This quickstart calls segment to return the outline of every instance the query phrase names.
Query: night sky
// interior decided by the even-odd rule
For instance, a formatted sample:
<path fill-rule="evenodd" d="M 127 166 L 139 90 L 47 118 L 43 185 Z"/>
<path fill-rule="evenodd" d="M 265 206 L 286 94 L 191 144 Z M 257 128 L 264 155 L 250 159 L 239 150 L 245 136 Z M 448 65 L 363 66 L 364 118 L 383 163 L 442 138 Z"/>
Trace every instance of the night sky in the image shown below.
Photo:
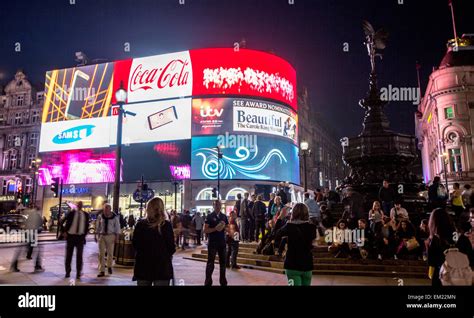
<path fill-rule="evenodd" d="M 422 91 L 424 91 L 433 66 L 438 66 L 446 49 L 446 42 L 453 34 L 448 0 L 403 0 L 403 4 L 398 4 L 399 0 L 294 0 L 294 5 L 289 5 L 287 0 L 188 0 L 181 6 L 178 0 L 106 0 L 76 0 L 73 6 L 69 0 L 45 0 L 39 1 L 1 0 L 0 8 L 0 84 L 10 80 L 17 69 L 22 68 L 34 84 L 42 85 L 46 70 L 75 66 L 75 51 L 84 51 L 90 59 L 116 60 L 132 57 L 139 57 L 203 47 L 231 47 L 245 37 L 248 48 L 275 52 L 293 64 L 298 74 L 298 86 L 306 86 L 310 93 L 313 110 L 321 113 L 340 136 L 354 136 L 361 131 L 363 111 L 358 105 L 358 100 L 364 97 L 368 87 L 367 79 L 370 67 L 361 26 L 362 19 L 368 19 L 376 29 L 382 26 L 390 33 L 389 42 L 382 61 L 378 61 L 379 86 L 417 87 L 415 62 L 419 61 L 422 66 L 421 73 Z M 386 107 L 392 129 L 404 133 L 414 133 L 413 113 L 415 106 L 410 102 L 393 102 Z M 469 23 L 468 4 L 471 0 L 454 0 L 458 35 L 474 32 L 474 25 Z M 130 42 L 131 52 L 124 52 L 124 42 Z M 15 53 L 15 42 L 20 42 L 22 51 Z M 343 52 L 343 42 L 349 43 L 349 52 Z"/>

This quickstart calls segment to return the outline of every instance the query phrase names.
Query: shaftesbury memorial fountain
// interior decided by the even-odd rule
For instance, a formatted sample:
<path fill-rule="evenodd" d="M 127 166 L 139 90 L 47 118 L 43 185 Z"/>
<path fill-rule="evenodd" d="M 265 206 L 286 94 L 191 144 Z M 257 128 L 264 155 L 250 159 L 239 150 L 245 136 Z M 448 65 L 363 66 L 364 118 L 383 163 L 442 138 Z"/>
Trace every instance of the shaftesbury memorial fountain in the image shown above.
<path fill-rule="evenodd" d="M 375 31 L 371 24 L 364 20 L 363 27 L 365 34 L 365 41 L 370 59 L 371 69 L 369 80 L 369 91 L 364 99 L 360 100 L 359 104 L 365 111 L 362 132 L 356 137 L 344 138 L 342 141 L 344 162 L 350 167 L 350 172 L 342 187 L 347 192 L 357 193 L 364 201 L 364 211 L 378 197 L 378 190 L 384 179 L 389 180 L 396 193 L 407 203 L 415 201 L 422 186 L 417 176 L 410 171 L 411 166 L 417 158 L 417 154 L 415 136 L 397 133 L 389 130 L 389 122 L 384 112 L 384 108 L 387 102 L 380 99 L 380 92 L 377 87 L 376 64 L 376 58 L 381 56 L 380 51 L 385 48 L 388 34 L 382 29 Z"/>

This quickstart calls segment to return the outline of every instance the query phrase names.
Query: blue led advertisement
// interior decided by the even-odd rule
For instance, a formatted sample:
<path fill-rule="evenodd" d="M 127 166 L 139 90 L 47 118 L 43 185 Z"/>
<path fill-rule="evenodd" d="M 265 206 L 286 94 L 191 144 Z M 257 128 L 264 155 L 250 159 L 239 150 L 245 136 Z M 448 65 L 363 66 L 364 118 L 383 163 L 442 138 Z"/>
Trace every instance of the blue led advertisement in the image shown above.
<path fill-rule="evenodd" d="M 193 137 L 192 142 L 191 165 L 191 179 L 217 179 L 218 173 L 218 156 L 217 145 L 224 146 L 221 150 L 223 155 L 220 161 L 220 178 L 223 180 L 257 180 L 280 181 L 288 181 L 292 183 L 299 184 L 299 169 L 298 150 L 296 146 L 290 142 L 277 137 L 254 135 L 236 135 L 224 134 L 226 135 Z"/>

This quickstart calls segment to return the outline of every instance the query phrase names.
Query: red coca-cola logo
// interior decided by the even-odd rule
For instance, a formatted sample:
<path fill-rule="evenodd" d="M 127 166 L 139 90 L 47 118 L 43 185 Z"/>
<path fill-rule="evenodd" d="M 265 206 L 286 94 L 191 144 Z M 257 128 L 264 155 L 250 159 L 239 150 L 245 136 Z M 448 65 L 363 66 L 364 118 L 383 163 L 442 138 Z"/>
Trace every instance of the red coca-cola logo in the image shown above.
<path fill-rule="evenodd" d="M 163 67 L 149 69 L 145 69 L 142 64 L 139 64 L 132 72 L 130 84 L 130 90 L 131 92 L 142 89 L 145 90 L 152 89 L 154 85 L 159 89 L 167 87 L 171 88 L 175 86 L 182 86 L 187 84 L 189 76 L 189 71 L 186 69 L 189 64 L 189 60 L 173 59 L 168 64 Z"/>

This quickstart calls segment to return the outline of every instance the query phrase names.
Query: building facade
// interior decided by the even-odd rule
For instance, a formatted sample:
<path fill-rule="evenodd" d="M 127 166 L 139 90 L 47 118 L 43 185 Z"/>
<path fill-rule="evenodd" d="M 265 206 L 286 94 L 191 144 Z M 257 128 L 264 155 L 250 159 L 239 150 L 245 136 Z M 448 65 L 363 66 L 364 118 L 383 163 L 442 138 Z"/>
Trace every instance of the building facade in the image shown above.
<path fill-rule="evenodd" d="M 430 183 L 436 175 L 442 178 L 443 184 L 447 184 L 451 188 L 453 183 L 457 182 L 461 184 L 474 183 L 474 55 L 474 44 L 471 35 L 463 35 L 457 47 L 452 39 L 448 43 L 447 52 L 441 62 L 440 66 L 434 69 L 430 76 L 424 96 L 419 105 L 415 120 L 418 146 L 421 151 L 424 179 L 425 183 Z"/>
<path fill-rule="evenodd" d="M 307 188 L 311 190 L 327 188 L 334 189 L 339 186 L 345 177 L 346 167 L 343 162 L 341 145 L 336 135 L 329 126 L 321 114 L 311 109 L 311 104 L 309 98 L 307 89 L 304 87 L 298 95 L 299 120 L 298 125 L 300 142 L 304 141 L 308 142 L 311 153 L 306 159 L 307 168 L 306 166 L 308 184 Z M 304 185 L 304 168 L 302 155 L 300 157 L 300 166 L 301 184 Z"/>
<path fill-rule="evenodd" d="M 27 79 L 26 75 L 22 71 L 18 71 L 10 82 L 8 82 L 0 96 L 0 186 L 2 187 L 0 191 L 0 213 L 6 213 L 15 208 L 18 202 L 18 199 L 21 194 L 32 194 L 34 184 L 33 180 L 34 172 L 31 168 L 32 161 L 37 158 L 39 141 L 42 106 L 43 104 L 43 91 L 37 91 Z"/>

